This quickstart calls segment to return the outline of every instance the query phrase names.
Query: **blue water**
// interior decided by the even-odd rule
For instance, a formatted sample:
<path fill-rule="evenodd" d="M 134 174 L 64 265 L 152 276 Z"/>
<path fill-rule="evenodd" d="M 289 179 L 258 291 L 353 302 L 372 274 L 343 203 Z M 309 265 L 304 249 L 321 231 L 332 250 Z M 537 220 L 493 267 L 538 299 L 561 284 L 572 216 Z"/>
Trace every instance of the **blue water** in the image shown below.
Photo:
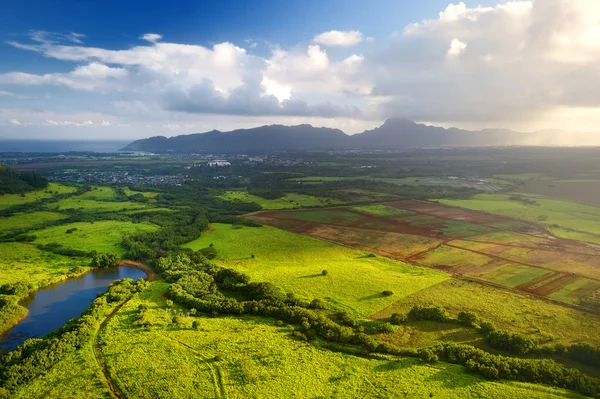
<path fill-rule="evenodd" d="M 43 140 L 5 140 L 0 139 L 0 152 L 40 152 L 57 153 L 74 151 L 75 152 L 98 152 L 102 153 L 111 152 L 117 152 L 128 144 L 134 140 L 126 141 L 91 141 Z"/>
<path fill-rule="evenodd" d="M 121 266 L 113 268 L 94 270 L 80 277 L 71 279 L 43 288 L 20 303 L 28 308 L 29 312 L 27 317 L 0 338 L 0 350 L 12 350 L 29 338 L 40 337 L 49 333 L 61 327 L 69 320 L 80 315 L 93 301 L 96 297 L 97 293 L 105 291 L 112 281 L 127 278 L 137 279 L 146 277 L 146 273 L 134 267 Z"/>

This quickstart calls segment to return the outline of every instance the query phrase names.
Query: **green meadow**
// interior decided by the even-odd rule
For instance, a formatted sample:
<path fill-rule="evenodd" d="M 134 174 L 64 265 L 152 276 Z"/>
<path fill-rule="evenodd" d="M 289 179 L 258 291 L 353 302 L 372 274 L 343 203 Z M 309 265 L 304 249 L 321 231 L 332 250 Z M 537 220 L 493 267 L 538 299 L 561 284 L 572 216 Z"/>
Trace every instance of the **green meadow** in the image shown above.
<path fill-rule="evenodd" d="M 407 313 L 414 305 L 433 306 L 440 306 L 448 310 L 451 314 L 456 315 L 461 311 L 471 311 L 477 313 L 484 319 L 492 322 L 500 328 L 529 335 L 542 341 L 567 344 L 584 341 L 597 345 L 600 345 L 600 316 L 590 314 L 552 303 L 526 295 L 471 283 L 455 279 L 450 279 L 429 287 L 414 294 L 401 299 L 385 309 L 371 316 L 375 318 L 387 318 L 394 312 Z"/>
<path fill-rule="evenodd" d="M 268 281 L 280 286 L 285 292 L 292 292 L 307 299 L 324 298 L 333 306 L 363 317 L 375 312 L 393 303 L 394 301 L 449 278 L 446 274 L 437 271 L 379 257 L 368 257 L 365 252 L 344 247 L 308 237 L 265 226 L 257 228 L 245 227 L 235 227 L 224 224 L 212 224 L 210 230 L 200 237 L 184 246 L 196 250 L 214 244 L 218 254 L 217 263 L 240 271 L 250 276 L 253 281 Z M 380 293 L 385 290 L 394 291 L 394 296 L 384 296 Z M 327 270 L 327 275 L 322 275 L 322 270 Z"/>
<path fill-rule="evenodd" d="M 37 226 L 49 222 L 54 222 L 66 218 L 66 216 L 55 212 L 39 211 L 25 214 L 23 213 L 18 213 L 8 217 L 0 218 L 0 233 L 15 229 L 22 229 L 26 228 L 33 229 Z"/>
<path fill-rule="evenodd" d="M 135 223 L 110 220 L 105 221 L 89 222 L 78 222 L 49 227 L 41 230 L 37 230 L 33 233 L 37 236 L 35 243 L 43 244 L 54 243 L 58 243 L 68 248 L 89 250 L 96 250 L 100 252 L 112 252 L 121 255 L 125 252 L 121 245 L 123 236 L 131 233 L 147 231 L 154 231 L 158 228 L 154 225 L 146 223 Z M 70 233 L 65 232 L 70 229 L 78 229 Z"/>
<path fill-rule="evenodd" d="M 75 187 L 67 186 L 55 183 L 49 183 L 47 188 L 30 192 L 23 194 L 5 194 L 1 196 L 0 205 L 0 211 L 15 205 L 19 205 L 40 200 L 46 198 L 50 198 L 57 194 L 71 193 L 77 190 Z"/>
<path fill-rule="evenodd" d="M 600 208 L 564 201 L 534 197 L 537 205 L 529 205 L 519 201 L 510 200 L 507 194 L 477 194 L 472 199 L 464 200 L 440 200 L 441 203 L 476 210 L 542 223 L 548 226 L 556 225 L 560 227 L 574 229 L 585 233 L 600 234 Z M 562 232 L 557 229 L 558 234 Z"/>
<path fill-rule="evenodd" d="M 490 397 L 506 399 L 580 397 L 567 391 L 536 385 L 512 382 L 492 382 L 467 372 L 465 368 L 440 362 L 428 364 L 416 359 L 398 358 L 367 359 L 321 349 L 319 340 L 311 344 L 291 338 L 292 328 L 261 317 L 222 317 L 214 318 L 182 316 L 176 326 L 169 322 L 175 310 L 166 308 L 163 296 L 165 289 L 164 283 L 154 282 L 145 292 L 138 294 L 110 319 L 100 337 L 102 352 L 112 379 L 127 397 L 144 398 L 277 398 L 286 397 L 311 398 L 403 397 L 470 398 Z M 140 305 L 148 307 L 143 318 L 152 324 L 148 329 L 135 326 L 133 321 Z M 55 376 L 46 376 L 47 385 L 53 386 Z M 198 323 L 196 330 L 191 327 L 193 320 Z M 76 383 L 77 376 L 71 372 Z"/>
<path fill-rule="evenodd" d="M 388 217 L 401 216 L 406 215 L 412 213 L 402 209 L 395 208 L 390 206 L 378 204 L 379 205 L 369 205 L 355 206 L 350 209 L 352 209 L 375 216 L 383 216 Z"/>
<path fill-rule="evenodd" d="M 339 204 L 340 202 L 338 201 L 300 194 L 290 193 L 286 194 L 284 197 L 276 199 L 266 199 L 258 196 L 252 195 L 244 191 L 228 191 L 224 194 L 217 197 L 229 201 L 250 202 L 254 202 L 260 205 L 264 209 L 286 209 L 315 206 L 321 206 Z"/>

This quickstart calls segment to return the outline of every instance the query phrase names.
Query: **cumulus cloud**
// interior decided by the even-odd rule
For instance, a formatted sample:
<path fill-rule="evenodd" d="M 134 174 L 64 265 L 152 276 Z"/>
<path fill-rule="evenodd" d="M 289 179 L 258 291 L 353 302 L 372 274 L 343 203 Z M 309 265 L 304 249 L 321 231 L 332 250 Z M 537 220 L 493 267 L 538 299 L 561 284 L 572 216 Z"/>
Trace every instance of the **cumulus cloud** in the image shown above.
<path fill-rule="evenodd" d="M 140 37 L 141 39 L 149 42 L 154 43 L 162 39 L 162 35 L 153 33 L 148 33 L 146 34 L 145 34 Z"/>
<path fill-rule="evenodd" d="M 114 50 L 82 45 L 80 34 L 30 33 L 30 40 L 9 42 L 14 47 L 76 64 L 70 72 L 35 74 L 16 71 L 0 75 L 0 85 L 59 85 L 78 90 L 117 94 L 111 99 L 115 115 L 149 119 L 165 117 L 157 126 L 185 126 L 170 116 L 196 114 L 280 118 L 292 121 L 342 117 L 347 125 L 373 120 L 399 115 L 422 121 L 504 122 L 545 120 L 559 109 L 588 109 L 600 112 L 600 73 L 600 8 L 595 0 L 513 0 L 489 7 L 468 7 L 464 3 L 450 4 L 435 17 L 401 27 L 389 38 L 375 40 L 357 31 L 328 31 L 315 36 L 308 46 L 283 47 L 271 45 L 269 54 L 261 56 L 247 53 L 256 42 L 249 40 L 240 45 L 224 42 L 209 47 L 165 42 L 159 33 L 142 34 L 143 45 Z M 360 52 L 349 48 L 361 43 Z M 560 115 L 576 115 L 561 111 Z"/>
<path fill-rule="evenodd" d="M 363 41 L 363 34 L 359 31 L 343 31 L 331 30 L 333 31 L 324 32 L 316 36 L 313 40 L 315 43 L 327 46 L 334 46 L 349 47 L 357 45 Z"/>
<path fill-rule="evenodd" d="M 449 57 L 455 57 L 459 55 L 467 48 L 467 44 L 463 42 L 456 38 L 455 38 L 451 40 L 449 50 L 448 48 L 447 55 Z"/>
<path fill-rule="evenodd" d="M 536 1 L 511 1 L 491 7 L 470 8 L 461 3 L 450 5 L 435 18 L 407 26 L 402 32 L 396 35 L 389 46 L 365 53 L 367 71 L 379 71 L 373 78 L 373 95 L 379 99 L 377 109 L 383 117 L 400 113 L 414 119 L 432 121 L 534 121 L 561 107 L 600 107 L 600 91 L 595 89 L 600 83 L 596 65 L 600 62 L 600 10 L 594 1 L 542 0 Z"/>

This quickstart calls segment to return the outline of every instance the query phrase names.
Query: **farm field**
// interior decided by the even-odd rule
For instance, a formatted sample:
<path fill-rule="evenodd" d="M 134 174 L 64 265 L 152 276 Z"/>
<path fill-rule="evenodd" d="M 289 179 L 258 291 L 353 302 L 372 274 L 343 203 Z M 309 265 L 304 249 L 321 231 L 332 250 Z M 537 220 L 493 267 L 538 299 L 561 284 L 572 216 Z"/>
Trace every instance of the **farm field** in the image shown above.
<path fill-rule="evenodd" d="M 557 238 L 537 224 L 486 213 L 428 202 L 412 201 L 396 201 L 376 205 L 308 210 L 296 210 L 264 211 L 248 216 L 250 219 L 282 229 L 360 249 L 391 258 L 467 276 L 474 279 L 576 305 L 592 307 L 599 296 L 593 283 L 600 280 L 600 246 L 576 241 Z M 591 283 L 575 287 L 568 288 L 579 277 Z M 509 205 L 521 206 L 521 202 L 509 201 Z"/>
<path fill-rule="evenodd" d="M 537 194 L 545 197 L 595 206 L 600 206 L 600 198 L 597 196 L 600 191 L 600 180 L 596 179 L 560 179 L 545 177 L 547 178 L 530 179 L 526 181 L 519 187 L 519 192 Z"/>
<path fill-rule="evenodd" d="M 441 203 L 469 209 L 481 211 L 543 224 L 549 226 L 557 225 L 563 228 L 571 229 L 586 233 L 600 234 L 600 208 L 565 201 L 534 197 L 535 205 L 531 205 L 509 199 L 509 195 L 501 194 L 477 194 L 473 199 L 465 200 L 440 200 Z"/>
<path fill-rule="evenodd" d="M 299 397 L 334 397 L 339 398 L 372 397 L 374 393 L 383 397 L 400 397 L 408 395 L 414 397 L 467 398 L 487 397 L 504 398 L 539 398 L 580 397 L 570 392 L 537 385 L 512 382 L 491 382 L 465 372 L 465 368 L 440 362 L 428 365 L 416 359 L 371 360 L 320 349 L 318 342 L 312 344 L 292 339 L 290 326 L 277 325 L 270 319 L 254 317 L 225 317 L 213 318 L 184 316 L 177 326 L 170 325 L 170 311 L 166 309 L 162 295 L 165 289 L 163 283 L 155 282 L 144 292 L 137 295 L 112 317 L 101 335 L 102 353 L 114 382 L 128 397 L 149 398 L 161 397 L 178 398 L 228 397 L 233 398 L 281 398 L 292 392 Z M 133 325 L 133 317 L 141 304 L 147 306 L 146 317 L 152 324 L 152 329 L 148 330 Z M 52 385 L 54 376 L 47 376 L 41 379 Z M 194 320 L 199 323 L 196 331 L 190 327 Z"/>
<path fill-rule="evenodd" d="M 224 194 L 217 197 L 228 201 L 251 202 L 255 202 L 265 209 L 283 209 L 305 207 L 315 206 L 334 205 L 339 202 L 333 200 L 300 194 L 290 193 L 281 198 L 271 200 L 250 194 L 244 191 L 229 191 Z"/>
<path fill-rule="evenodd" d="M 87 222 L 78 222 L 49 227 L 41 230 L 33 231 L 36 236 L 35 243 L 40 244 L 59 243 L 67 248 L 91 250 L 96 250 L 100 252 L 111 252 L 121 255 L 125 252 L 121 246 L 121 242 L 124 235 L 142 231 L 155 231 L 157 227 L 151 224 L 145 223 L 137 223 L 109 220 L 107 221 L 98 221 L 93 223 Z M 69 229 L 78 229 L 70 233 L 65 232 Z"/>
<path fill-rule="evenodd" d="M 400 262 L 378 257 L 370 257 L 364 252 L 348 248 L 266 226 L 258 228 L 245 227 L 237 228 L 224 224 L 212 224 L 209 231 L 196 240 L 183 246 L 196 250 L 213 244 L 217 251 L 217 263 L 240 271 L 250 276 L 253 281 L 268 281 L 280 286 L 285 292 L 292 292 L 307 299 L 324 298 L 334 307 L 364 317 L 392 303 L 399 298 L 405 296 L 448 278 L 445 274 L 425 268 L 417 267 Z M 394 296 L 386 297 L 380 293 L 384 290 L 394 291 Z M 328 270 L 328 275 L 322 275 L 322 270 Z"/>

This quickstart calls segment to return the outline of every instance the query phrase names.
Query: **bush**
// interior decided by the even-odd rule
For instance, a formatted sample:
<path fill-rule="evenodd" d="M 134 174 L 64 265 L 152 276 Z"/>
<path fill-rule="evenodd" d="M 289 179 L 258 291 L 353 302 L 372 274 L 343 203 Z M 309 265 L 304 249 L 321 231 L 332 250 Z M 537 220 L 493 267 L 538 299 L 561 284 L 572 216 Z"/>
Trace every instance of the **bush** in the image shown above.
<path fill-rule="evenodd" d="M 472 312 L 461 311 L 458 315 L 457 319 L 460 325 L 461 324 L 470 327 L 475 327 L 479 324 L 479 319 L 478 315 Z"/>
<path fill-rule="evenodd" d="M 424 307 L 419 305 L 415 305 L 408 313 L 408 318 L 415 320 L 442 321 L 441 322 L 448 321 L 450 318 L 447 312 L 443 308 L 439 307 Z"/>
<path fill-rule="evenodd" d="M 386 290 L 382 292 L 382 295 L 387 296 L 392 296 L 394 293 L 392 291 Z"/>
<path fill-rule="evenodd" d="M 328 275 L 328 271 L 326 270 L 322 270 L 322 275 L 324 276 Z"/>
<path fill-rule="evenodd" d="M 394 313 L 391 315 L 390 322 L 395 325 L 399 325 L 407 321 L 407 316 L 403 314 L 398 313 Z"/>

